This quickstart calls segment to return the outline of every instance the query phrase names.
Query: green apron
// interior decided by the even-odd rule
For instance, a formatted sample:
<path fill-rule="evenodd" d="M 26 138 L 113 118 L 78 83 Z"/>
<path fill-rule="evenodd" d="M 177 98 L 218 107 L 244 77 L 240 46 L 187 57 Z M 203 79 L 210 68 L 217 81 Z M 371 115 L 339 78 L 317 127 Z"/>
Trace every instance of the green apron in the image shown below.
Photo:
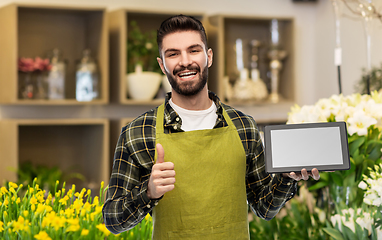
<path fill-rule="evenodd" d="M 180 239 L 184 240 L 199 239 L 213 240 L 230 239 L 249 239 L 248 220 L 245 179 L 246 171 L 246 155 L 239 136 L 235 127 L 227 113 L 223 109 L 223 115 L 228 123 L 228 127 L 206 130 L 202 130 L 165 134 L 163 126 L 164 112 L 164 104 L 158 107 L 156 129 L 156 142 L 162 144 L 165 153 L 164 160 L 174 163 L 176 175 L 175 188 L 165 194 L 153 211 L 153 239 L 163 240 L 168 239 Z"/>

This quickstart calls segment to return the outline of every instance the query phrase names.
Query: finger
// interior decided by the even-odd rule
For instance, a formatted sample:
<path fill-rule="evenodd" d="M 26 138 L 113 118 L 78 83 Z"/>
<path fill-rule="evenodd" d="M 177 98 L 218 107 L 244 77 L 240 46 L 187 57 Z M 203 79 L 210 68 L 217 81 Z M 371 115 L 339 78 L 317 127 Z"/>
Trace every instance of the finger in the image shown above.
<path fill-rule="evenodd" d="M 319 172 L 317 168 L 313 168 L 312 171 L 312 176 L 314 180 L 319 180 L 320 178 Z"/>
<path fill-rule="evenodd" d="M 301 175 L 302 179 L 307 180 L 309 179 L 309 176 L 307 171 L 304 167 L 301 171 Z"/>
<path fill-rule="evenodd" d="M 152 171 L 158 171 L 156 170 L 163 171 L 170 170 L 174 170 L 174 164 L 171 162 L 166 162 L 158 163 L 158 162 L 153 166 Z"/>
<path fill-rule="evenodd" d="M 176 180 L 174 180 L 176 179 L 172 177 L 170 178 L 166 178 L 158 179 L 154 180 L 154 183 L 157 187 L 170 185 L 174 185 Z"/>
<path fill-rule="evenodd" d="M 160 186 L 157 188 L 157 192 L 161 195 L 165 194 L 165 193 L 170 191 L 174 189 L 175 187 L 173 184 L 171 185 Z"/>
<path fill-rule="evenodd" d="M 291 172 L 289 175 L 291 178 L 297 181 L 301 180 L 300 179 L 300 178 L 295 172 Z"/>
<path fill-rule="evenodd" d="M 157 143 L 156 146 L 157 154 L 157 158 L 156 163 L 163 163 L 164 161 L 164 150 L 161 144 L 159 143 Z"/>

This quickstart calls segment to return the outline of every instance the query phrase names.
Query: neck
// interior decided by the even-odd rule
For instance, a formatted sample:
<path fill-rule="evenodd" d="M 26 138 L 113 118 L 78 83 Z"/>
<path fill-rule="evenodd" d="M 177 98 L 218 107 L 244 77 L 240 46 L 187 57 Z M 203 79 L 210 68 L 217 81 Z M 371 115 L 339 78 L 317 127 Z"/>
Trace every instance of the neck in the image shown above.
<path fill-rule="evenodd" d="M 192 96 L 187 96 L 181 95 L 177 93 L 174 91 L 172 91 L 172 99 L 173 103 L 182 108 L 189 110 L 203 110 L 207 109 L 211 107 L 212 101 L 208 96 L 208 92 L 207 85 L 197 94 Z"/>

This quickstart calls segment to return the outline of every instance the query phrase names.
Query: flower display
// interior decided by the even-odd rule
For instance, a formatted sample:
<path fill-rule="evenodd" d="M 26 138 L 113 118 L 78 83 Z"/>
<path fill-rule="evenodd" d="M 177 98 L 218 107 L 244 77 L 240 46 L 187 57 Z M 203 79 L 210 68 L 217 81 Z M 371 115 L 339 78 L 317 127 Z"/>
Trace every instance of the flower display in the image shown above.
<path fill-rule="evenodd" d="M 370 174 L 370 178 L 369 176 L 364 176 L 364 178 L 362 182 L 360 182 L 359 187 L 364 190 L 366 190 L 365 194 L 364 195 L 364 203 L 375 206 L 380 207 L 382 206 L 382 164 L 381 164 L 377 166 L 376 166 L 374 171 L 371 170 Z"/>
<path fill-rule="evenodd" d="M 297 105 L 293 106 L 288 114 L 288 119 L 287 124 L 302 123 L 325 122 L 336 122 L 341 121 L 346 122 L 348 134 L 348 140 L 351 169 L 346 171 L 338 171 L 330 173 L 326 172 L 320 173 L 321 179 L 314 185 L 310 187 L 310 190 L 316 190 L 321 188 L 328 187 L 332 199 L 337 199 L 337 201 L 343 201 L 347 204 L 355 203 L 360 204 L 363 200 L 363 195 L 362 191 L 357 190 L 363 174 L 368 173 L 369 169 L 373 169 L 375 165 L 381 163 L 382 150 L 382 92 L 373 91 L 370 96 L 366 94 L 362 95 L 358 93 L 347 96 L 342 95 L 334 95 L 329 98 L 319 99 L 315 105 L 306 105 L 302 107 Z"/>
<path fill-rule="evenodd" d="M 342 121 L 347 122 L 348 131 L 350 136 L 356 133 L 360 136 L 367 135 L 367 129 L 373 125 L 380 128 L 382 127 L 382 91 L 378 92 L 375 91 L 370 95 L 353 94 L 348 96 L 338 95 L 334 95 L 327 99 L 321 99 L 314 105 L 306 105 L 302 107 L 295 105 L 288 114 L 288 119 L 287 124 L 300 123 L 327 122 Z"/>
<path fill-rule="evenodd" d="M 351 209 L 353 208 L 340 207 L 338 213 L 330 217 L 330 220 L 333 228 L 328 227 L 323 230 L 335 239 L 369 239 L 382 240 L 382 229 L 381 225 L 382 221 L 381 216 L 382 218 L 382 164 L 378 164 L 374 169 L 369 169 L 370 171 L 368 175 L 363 175 L 363 178 L 359 185 L 359 188 L 365 191 L 364 196 L 363 203 L 359 206 L 357 210 Z"/>
<path fill-rule="evenodd" d="M 18 70 L 21 72 L 29 73 L 32 72 L 39 72 L 48 71 L 51 69 L 51 65 L 49 59 L 43 59 L 39 57 L 36 57 L 35 59 L 22 57 L 18 59 Z"/>
<path fill-rule="evenodd" d="M 57 180 L 55 190 L 53 193 L 41 189 L 34 179 L 32 186 L 27 186 L 27 190 L 23 193 L 23 185 L 10 182 L 7 185 L 0 188 L 0 239 L 12 240 L 16 239 L 29 240 L 35 239 L 39 240 L 60 239 L 127 239 L 150 239 L 152 228 L 151 217 L 148 215 L 136 228 L 118 235 L 111 234 L 106 228 L 103 222 L 102 212 L 103 202 L 103 197 L 105 190 L 102 182 L 99 196 L 92 197 L 92 191 L 84 189 L 77 193 L 74 185 L 68 190 L 63 183 L 62 189 L 58 190 L 59 183 Z"/>

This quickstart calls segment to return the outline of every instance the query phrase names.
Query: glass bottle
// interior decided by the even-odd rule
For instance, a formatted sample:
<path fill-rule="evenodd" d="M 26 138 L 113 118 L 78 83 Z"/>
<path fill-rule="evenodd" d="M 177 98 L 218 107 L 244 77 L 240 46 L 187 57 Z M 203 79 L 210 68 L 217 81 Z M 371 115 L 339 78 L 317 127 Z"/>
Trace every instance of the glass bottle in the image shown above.
<path fill-rule="evenodd" d="M 52 52 L 52 56 L 50 61 L 51 67 L 51 68 L 48 74 L 48 98 L 51 99 L 64 99 L 65 97 L 65 81 L 66 65 L 65 61 L 61 59 L 61 53 L 59 49 L 55 48 Z"/>
<path fill-rule="evenodd" d="M 256 100 L 262 100 L 268 97 L 268 91 L 266 85 L 262 79 L 260 77 L 260 73 L 258 67 L 258 61 L 259 57 L 258 50 L 260 46 L 260 41 L 256 40 L 252 40 L 250 43 L 251 53 L 250 64 L 251 72 L 252 88 L 253 98 Z"/>
<path fill-rule="evenodd" d="M 83 51 L 83 56 L 77 65 L 76 80 L 76 97 L 77 101 L 90 101 L 99 97 L 98 71 L 97 66 L 95 62 L 91 57 L 91 50 L 87 49 Z"/>
<path fill-rule="evenodd" d="M 236 64 L 237 70 L 239 73 L 239 79 L 237 79 L 234 85 L 233 90 L 233 98 L 240 101 L 251 100 L 252 96 L 251 82 L 248 75 L 248 68 L 244 68 L 244 54 L 243 43 L 242 39 L 237 39 L 236 42 Z"/>

